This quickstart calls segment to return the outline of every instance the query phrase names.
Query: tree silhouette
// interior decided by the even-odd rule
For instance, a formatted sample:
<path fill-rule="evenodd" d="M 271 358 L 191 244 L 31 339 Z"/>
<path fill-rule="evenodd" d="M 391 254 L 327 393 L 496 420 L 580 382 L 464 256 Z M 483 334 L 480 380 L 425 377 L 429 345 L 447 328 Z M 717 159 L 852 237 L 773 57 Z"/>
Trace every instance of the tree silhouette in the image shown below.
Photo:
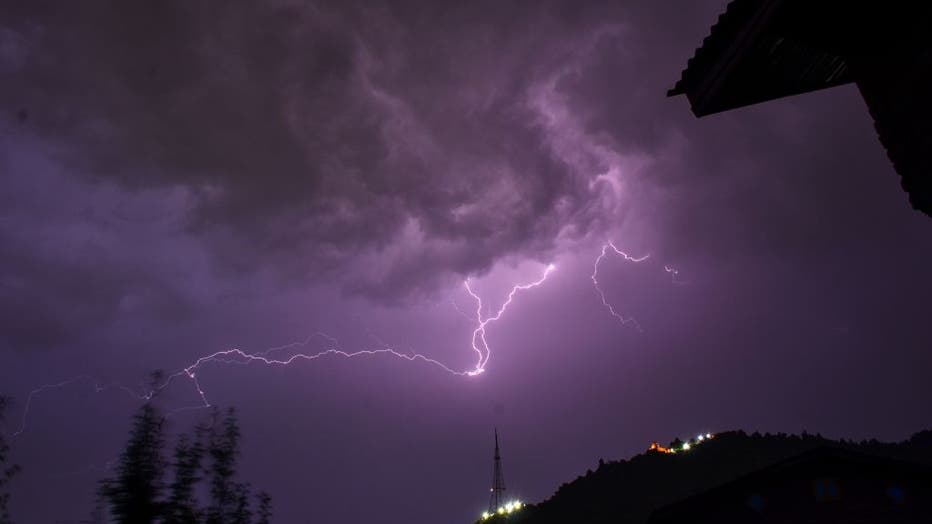
<path fill-rule="evenodd" d="M 198 503 L 195 492 L 195 486 L 201 480 L 202 462 L 205 450 L 203 442 L 204 428 L 198 425 L 193 438 L 186 435 L 181 435 L 175 449 L 173 466 L 174 476 L 173 480 L 169 487 L 169 499 L 166 505 L 165 512 L 164 524 L 196 524 L 201 522 L 202 512 L 198 507 Z"/>
<path fill-rule="evenodd" d="M 249 499 L 250 495 L 249 484 L 237 483 L 235 486 L 235 505 L 231 522 L 233 524 L 250 524 L 252 516 Z"/>
<path fill-rule="evenodd" d="M 2 433 L 0 433 L 0 524 L 12 524 L 12 520 L 8 512 L 8 505 L 10 496 L 7 490 L 8 485 L 12 479 L 19 471 L 19 465 L 7 465 L 8 459 L 9 447 Z M 0 423 L 2 423 L 10 400 L 5 397 L 0 397 Z"/>
<path fill-rule="evenodd" d="M 120 457 L 116 478 L 102 481 L 100 490 L 100 494 L 109 507 L 111 516 L 120 524 L 145 524 L 154 523 L 162 515 L 163 505 L 161 500 L 164 487 L 163 480 L 165 465 L 162 455 L 164 440 L 163 430 L 164 420 L 152 404 L 147 401 L 134 416 L 134 422 L 129 441 Z"/>
<path fill-rule="evenodd" d="M 240 434 L 234 410 L 230 409 L 225 414 L 219 424 L 212 427 L 208 452 L 210 459 L 209 471 L 210 475 L 210 489 L 211 501 L 207 513 L 207 524 L 228 524 L 237 521 L 242 511 L 241 499 L 243 487 L 235 482 L 236 464 Z"/>
<path fill-rule="evenodd" d="M 238 481 L 236 474 L 236 462 L 239 456 L 240 432 L 234 409 L 221 414 L 215 410 L 210 427 L 197 426 L 192 435 L 183 434 L 179 436 L 170 464 L 163 457 L 165 442 L 165 420 L 151 402 L 147 402 L 136 413 L 129 440 L 121 456 L 115 479 L 102 480 L 99 492 L 100 509 L 94 513 L 94 521 L 130 524 L 252 524 L 253 513 L 250 502 L 253 497 L 249 484 Z M 257 524 L 269 524 L 271 516 L 271 498 L 264 492 L 255 497 L 258 504 Z M 167 468 L 172 473 L 170 482 L 163 481 Z M 198 489 L 202 481 L 210 481 L 206 488 Z M 202 498 L 208 499 L 206 509 L 201 506 Z"/>
<path fill-rule="evenodd" d="M 270 524 L 272 513 L 271 498 L 266 492 L 261 492 L 257 495 L 258 507 L 257 513 L 258 519 L 255 524 Z"/>

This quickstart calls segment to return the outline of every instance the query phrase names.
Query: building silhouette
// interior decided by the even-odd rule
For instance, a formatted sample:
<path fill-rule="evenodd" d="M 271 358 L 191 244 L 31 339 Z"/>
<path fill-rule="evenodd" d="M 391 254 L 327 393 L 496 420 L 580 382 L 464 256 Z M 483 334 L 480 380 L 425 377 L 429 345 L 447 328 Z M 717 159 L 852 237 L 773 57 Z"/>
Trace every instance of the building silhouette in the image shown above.
<path fill-rule="evenodd" d="M 694 114 L 699 117 L 757 103 L 850 83 L 856 84 L 874 121 L 879 138 L 896 170 L 914 208 L 932 217 L 932 40 L 932 2 L 862 0 L 733 0 L 728 5 L 667 96 L 686 95 Z"/>

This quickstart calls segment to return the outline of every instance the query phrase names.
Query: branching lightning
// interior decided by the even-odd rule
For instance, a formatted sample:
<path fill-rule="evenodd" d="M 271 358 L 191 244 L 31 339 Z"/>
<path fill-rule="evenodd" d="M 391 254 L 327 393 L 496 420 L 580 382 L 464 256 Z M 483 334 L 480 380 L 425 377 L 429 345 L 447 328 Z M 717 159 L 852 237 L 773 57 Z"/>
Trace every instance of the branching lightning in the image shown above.
<path fill-rule="evenodd" d="M 343 349 L 335 338 L 320 332 L 304 340 L 256 352 L 248 352 L 238 347 L 214 352 L 198 358 L 189 365 L 169 375 L 162 381 L 147 389 L 136 389 L 117 383 L 104 383 L 85 373 L 60 382 L 41 385 L 28 392 L 19 426 L 10 436 L 20 436 L 26 429 L 30 410 L 37 396 L 49 390 L 58 389 L 84 382 L 92 383 L 95 394 L 109 390 L 118 390 L 139 401 L 150 400 L 178 380 L 188 379 L 193 387 L 199 400 L 197 404 L 173 409 L 167 413 L 173 415 L 184 411 L 208 408 L 212 405 L 207 392 L 199 380 L 199 371 L 209 364 L 241 365 L 260 364 L 267 366 L 288 366 L 301 361 L 309 361 L 330 356 L 350 358 L 385 355 L 411 362 L 423 362 L 455 376 L 474 377 L 485 372 L 492 353 L 487 337 L 488 326 L 502 318 L 519 293 L 541 286 L 557 267 L 550 263 L 537 280 L 513 286 L 498 309 L 493 312 L 479 294 L 475 292 L 468 278 L 463 283 L 464 290 L 475 302 L 474 314 L 469 314 L 452 301 L 457 312 L 475 324 L 470 337 L 470 346 L 477 358 L 473 368 L 462 370 L 455 369 L 436 359 L 413 351 L 401 351 L 378 339 L 379 347 L 350 351 Z M 603 307 L 623 325 L 630 325 L 639 331 L 643 331 L 637 319 L 623 315 L 610 303 L 598 278 L 600 266 L 609 254 L 614 254 L 631 263 L 640 263 L 650 259 L 649 255 L 635 257 L 621 250 L 611 241 L 603 245 L 594 262 L 590 278 Z M 308 346 L 317 337 L 325 340 L 324 348 L 315 352 L 295 352 L 274 358 L 273 354 Z M 679 271 L 671 265 L 664 265 L 664 271 L 669 274 L 673 283 L 681 283 L 678 279 Z"/>
<path fill-rule="evenodd" d="M 602 246 L 601 252 L 595 260 L 592 273 L 590 277 L 597 292 L 602 304 L 610 313 L 615 318 L 623 325 L 631 324 L 639 331 L 643 331 L 637 320 L 632 317 L 626 317 L 619 313 L 607 299 L 605 293 L 598 280 L 598 272 L 601 263 L 611 249 L 617 255 L 621 256 L 627 262 L 639 263 L 648 259 L 650 255 L 646 255 L 639 257 L 634 257 L 618 249 L 613 242 L 608 242 Z"/>
<path fill-rule="evenodd" d="M 483 305 L 481 297 L 474 292 L 470 286 L 468 279 L 464 282 L 465 290 L 476 300 L 476 319 L 478 323 L 472 334 L 471 343 L 472 349 L 477 353 L 478 361 L 474 369 L 465 373 L 470 376 L 474 376 L 483 373 L 491 355 L 491 350 L 486 339 L 486 329 L 489 324 L 500 319 L 519 291 L 525 291 L 539 286 L 545 282 L 551 272 L 557 268 L 551 263 L 546 268 L 542 276 L 536 281 L 526 284 L 514 286 L 501 306 L 494 314 L 483 319 L 482 313 Z"/>
<path fill-rule="evenodd" d="M 352 351 L 344 350 L 335 338 L 319 332 L 305 340 L 253 353 L 236 348 L 218 351 L 198 358 L 188 366 L 170 374 L 163 380 L 142 393 L 120 384 L 102 384 L 90 375 L 79 375 L 57 383 L 40 385 L 28 393 L 19 426 L 11 436 L 16 437 L 25 431 L 31 407 L 36 396 L 48 390 L 62 388 L 81 382 L 92 382 L 96 394 L 111 389 L 118 389 L 140 401 L 150 400 L 179 379 L 189 379 L 195 390 L 200 403 L 170 410 L 168 416 L 184 411 L 211 407 L 210 398 L 199 380 L 198 372 L 205 366 L 213 363 L 231 365 L 261 364 L 268 366 L 288 366 L 300 361 L 309 361 L 329 356 L 348 358 L 383 355 L 395 357 L 411 362 L 419 361 L 436 367 L 452 375 L 472 377 L 483 373 L 491 356 L 491 349 L 486 338 L 487 329 L 490 324 L 501 319 L 517 294 L 542 285 L 557 267 L 550 263 L 545 269 L 541 277 L 533 282 L 513 286 L 502 304 L 494 314 L 483 316 L 484 303 L 481 297 L 473 291 L 468 279 L 463 283 L 466 292 L 476 301 L 475 318 L 466 316 L 476 324 L 470 338 L 470 346 L 478 358 L 473 369 L 457 370 L 435 359 L 416 352 L 403 352 L 381 341 L 379 347 Z M 310 353 L 297 352 L 285 357 L 273 358 L 272 353 L 308 346 L 315 337 L 324 338 L 327 344 L 323 350 Z"/>
<path fill-rule="evenodd" d="M 18 429 L 11 434 L 12 438 L 18 436 L 25 431 L 28 417 L 31 406 L 36 396 L 47 390 L 62 388 L 78 382 L 89 382 L 93 384 L 94 392 L 97 393 L 112 389 L 118 389 L 138 400 L 144 400 L 151 397 L 147 394 L 139 394 L 127 386 L 119 384 L 103 384 L 93 377 L 85 373 L 57 383 L 47 384 L 40 385 L 29 392 L 26 398 Z"/>
<path fill-rule="evenodd" d="M 287 366 L 299 361 L 308 361 L 331 355 L 349 358 L 364 356 L 389 355 L 409 361 L 421 361 L 434 365 L 451 374 L 463 376 L 470 373 L 455 370 L 436 360 L 420 354 L 408 354 L 400 352 L 390 347 L 360 350 L 349 352 L 337 347 L 332 347 L 316 353 L 298 353 L 282 359 L 271 358 L 260 353 L 249 353 L 237 348 L 219 351 L 199 358 L 191 365 L 169 376 L 164 383 L 157 388 L 156 392 L 168 387 L 174 379 L 185 377 L 191 380 L 202 403 L 202 408 L 211 406 L 206 393 L 199 382 L 197 374 L 200 368 L 208 363 L 239 364 L 259 363 L 269 366 Z"/>
<path fill-rule="evenodd" d="M 685 284 L 685 282 L 679 279 L 679 270 L 674 267 L 670 265 L 665 265 L 664 270 L 669 274 L 671 278 L 671 282 L 674 284 Z"/>

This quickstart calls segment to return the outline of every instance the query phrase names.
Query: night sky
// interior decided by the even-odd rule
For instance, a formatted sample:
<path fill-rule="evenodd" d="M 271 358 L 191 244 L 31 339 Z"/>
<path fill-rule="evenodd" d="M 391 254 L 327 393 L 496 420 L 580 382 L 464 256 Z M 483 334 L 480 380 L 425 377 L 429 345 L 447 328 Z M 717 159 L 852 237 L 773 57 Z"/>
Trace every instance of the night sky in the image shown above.
<path fill-rule="evenodd" d="M 278 523 L 470 522 L 488 505 L 493 427 L 500 429 L 508 493 L 534 503 L 598 462 L 642 452 L 650 442 L 728 429 L 820 433 L 830 437 L 900 439 L 931 425 L 932 391 L 932 220 L 911 208 L 853 84 L 696 120 L 683 97 L 664 97 L 727 2 L 536 1 L 532 2 L 245 2 L 88 0 L 80 2 L 3 2 L 0 13 L 0 393 L 16 397 L 4 429 L 24 470 L 13 485 L 12 514 L 19 522 L 75 521 L 90 515 L 97 481 L 119 453 L 152 369 L 176 372 L 205 355 L 235 347 L 253 353 L 298 342 L 269 354 L 278 357 L 325 351 L 395 350 L 350 358 L 332 354 L 283 366 L 204 364 L 196 375 L 211 404 L 239 409 L 244 436 L 241 476 L 273 496 Z M 539 287 L 518 292 L 504 315 L 485 330 L 491 354 L 483 374 L 463 377 L 478 361 L 470 345 L 477 312 L 464 278 L 494 314 L 513 285 L 538 281 L 549 263 L 557 267 Z M 202 403 L 192 381 L 181 378 L 162 391 L 157 401 L 166 411 Z M 609 248 L 597 275 L 608 304 L 631 322 L 622 323 L 603 305 L 591 279 L 594 263 L 606 241 L 643 262 L 627 261 Z M 186 431 L 209 413 L 195 408 L 169 417 L 171 430 Z M 89 375 L 33 396 L 28 418 L 21 419 L 31 389 Z"/>

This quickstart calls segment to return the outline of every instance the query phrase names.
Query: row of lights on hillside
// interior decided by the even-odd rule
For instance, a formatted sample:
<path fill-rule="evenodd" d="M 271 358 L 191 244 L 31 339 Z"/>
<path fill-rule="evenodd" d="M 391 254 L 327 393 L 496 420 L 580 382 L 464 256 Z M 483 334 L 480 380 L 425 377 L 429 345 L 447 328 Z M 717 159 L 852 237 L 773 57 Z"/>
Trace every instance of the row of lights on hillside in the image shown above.
<path fill-rule="evenodd" d="M 679 449 L 673 448 L 667 448 L 662 446 L 656 442 L 652 443 L 649 450 L 672 454 L 683 451 L 689 451 L 693 447 L 705 441 L 714 438 L 714 434 L 709 433 L 697 435 L 692 441 L 694 444 L 685 441 Z M 481 519 L 485 521 L 497 515 L 504 516 L 513 514 L 523 508 L 525 504 L 518 500 L 507 503 L 497 509 L 494 513 L 486 511 L 481 514 Z"/>
<path fill-rule="evenodd" d="M 684 442 L 680 448 L 669 448 L 662 446 L 657 442 L 653 442 L 649 448 L 649 451 L 653 451 L 671 454 L 683 451 L 689 451 L 694 446 L 705 441 L 712 439 L 715 435 L 709 433 L 699 435 L 691 442 L 695 442 L 691 445 L 690 442 Z"/>
<path fill-rule="evenodd" d="M 511 501 L 500 507 L 499 507 L 495 513 L 483 512 L 481 516 L 482 520 L 486 520 L 496 515 L 500 515 L 503 516 L 512 514 L 518 511 L 523 508 L 525 504 L 518 500 L 514 501 Z"/>
<path fill-rule="evenodd" d="M 701 434 L 696 437 L 695 441 L 697 444 L 703 442 L 704 440 L 713 438 L 713 435 L 711 433 L 707 433 L 704 435 Z M 690 442 L 685 442 L 682 447 L 682 450 L 687 451 L 691 448 Z"/>

